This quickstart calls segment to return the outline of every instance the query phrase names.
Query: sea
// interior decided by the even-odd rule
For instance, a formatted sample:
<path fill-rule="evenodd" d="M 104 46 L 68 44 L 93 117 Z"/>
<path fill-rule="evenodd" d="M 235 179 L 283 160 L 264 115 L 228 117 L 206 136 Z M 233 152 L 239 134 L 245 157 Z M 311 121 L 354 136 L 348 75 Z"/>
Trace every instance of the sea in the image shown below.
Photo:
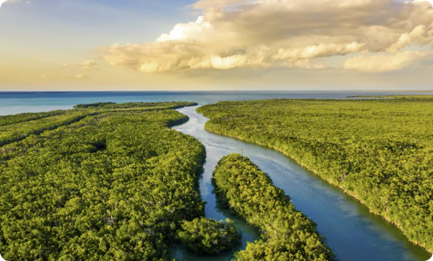
<path fill-rule="evenodd" d="M 361 95 L 365 96 L 372 95 L 396 95 L 419 94 L 426 94 L 426 92 L 408 91 L 403 92 L 377 91 L 274 91 L 206 91 L 194 92 L 152 91 L 146 92 L 141 92 L 0 92 L 0 115 L 5 115 L 29 112 L 38 112 L 62 109 L 70 109 L 77 104 L 81 104 L 99 102 L 114 102 L 118 103 L 133 102 L 151 102 L 174 101 L 187 101 L 196 102 L 201 105 L 223 101 L 273 99 L 289 98 L 292 99 L 344 99 L 353 96 Z"/>

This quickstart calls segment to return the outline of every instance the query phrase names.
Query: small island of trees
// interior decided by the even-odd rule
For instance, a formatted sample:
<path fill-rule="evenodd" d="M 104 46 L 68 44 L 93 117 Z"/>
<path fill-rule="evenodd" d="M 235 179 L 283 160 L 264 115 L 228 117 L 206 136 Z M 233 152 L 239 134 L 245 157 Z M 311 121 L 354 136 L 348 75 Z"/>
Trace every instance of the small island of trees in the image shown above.
<path fill-rule="evenodd" d="M 231 220 L 227 219 L 226 222 L 221 221 L 217 221 L 203 217 L 199 217 L 191 221 L 185 221 L 181 224 L 181 228 L 177 232 L 176 238 L 180 241 L 191 251 L 199 255 L 216 255 L 222 252 L 233 249 L 240 244 L 241 236 L 240 232 L 237 231 Z"/>
<path fill-rule="evenodd" d="M 274 186 L 270 178 L 248 159 L 238 154 L 232 154 L 221 159 L 214 172 L 213 180 L 218 198 L 226 206 L 252 225 L 260 229 L 262 233 L 262 239 L 248 244 L 246 249 L 238 252 L 235 257 L 239 260 L 332 260 L 333 256 L 331 252 L 326 246 L 322 237 L 317 233 L 315 224 L 303 214 L 295 209 L 288 196 L 280 189 Z"/>

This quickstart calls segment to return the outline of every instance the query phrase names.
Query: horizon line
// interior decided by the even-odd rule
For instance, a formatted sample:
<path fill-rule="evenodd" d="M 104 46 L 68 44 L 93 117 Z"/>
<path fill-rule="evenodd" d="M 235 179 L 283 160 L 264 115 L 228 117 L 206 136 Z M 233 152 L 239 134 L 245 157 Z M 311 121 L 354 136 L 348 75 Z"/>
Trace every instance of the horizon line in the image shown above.
<path fill-rule="evenodd" d="M 320 89 L 313 89 L 303 90 L 299 89 L 295 90 L 288 90 L 274 89 L 270 90 L 266 89 L 250 89 L 242 90 L 238 89 L 232 90 L 217 90 L 219 89 L 211 90 L 94 90 L 90 91 L 82 90 L 75 91 L 69 90 L 34 90 L 0 90 L 0 93 L 99 93 L 103 92 L 120 93 L 144 93 L 148 92 L 161 93 L 171 93 L 176 92 L 180 93 L 193 92 L 433 92 L 433 88 L 429 90 L 424 89 L 418 90 L 412 90 L 406 89 L 402 90 L 394 89 L 391 90 L 387 89 L 358 90 L 348 89 L 343 89 L 339 90 L 335 89 L 326 90 Z"/>

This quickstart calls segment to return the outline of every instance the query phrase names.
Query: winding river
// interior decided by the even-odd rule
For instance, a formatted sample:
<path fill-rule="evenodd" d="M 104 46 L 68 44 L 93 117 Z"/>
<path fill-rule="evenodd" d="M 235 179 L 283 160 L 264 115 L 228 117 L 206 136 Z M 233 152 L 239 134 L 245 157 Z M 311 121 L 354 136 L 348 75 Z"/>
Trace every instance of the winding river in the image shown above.
<path fill-rule="evenodd" d="M 249 158 L 271 177 L 275 185 L 283 189 L 292 199 L 293 204 L 316 223 L 319 233 L 326 237 L 327 244 L 336 255 L 338 260 L 362 261 L 387 260 L 393 261 L 402 260 L 427 260 L 431 255 L 423 249 L 409 242 L 399 230 L 379 217 L 369 213 L 368 209 L 353 198 L 346 195 L 340 190 L 332 186 L 280 153 L 256 145 L 217 135 L 205 131 L 204 125 L 208 119 L 195 111 L 196 107 L 188 107 L 177 110 L 190 118 L 189 122 L 173 128 L 183 133 L 193 136 L 205 145 L 207 153 L 207 160 L 204 167 L 204 172 L 200 182 L 200 189 L 203 200 L 207 202 L 205 208 L 206 217 L 218 220 L 229 218 L 233 220 L 243 234 L 243 240 L 238 249 L 244 248 L 247 241 L 253 241 L 259 237 L 258 231 L 249 226 L 226 211 L 218 207 L 211 182 L 212 173 L 218 161 L 224 156 L 231 153 L 242 153 Z M 186 260 L 203 260 L 203 258 L 191 256 L 188 252 L 178 246 L 174 251 L 174 257 Z M 233 253 L 228 253 L 214 258 L 206 258 L 206 260 L 231 260 Z"/>

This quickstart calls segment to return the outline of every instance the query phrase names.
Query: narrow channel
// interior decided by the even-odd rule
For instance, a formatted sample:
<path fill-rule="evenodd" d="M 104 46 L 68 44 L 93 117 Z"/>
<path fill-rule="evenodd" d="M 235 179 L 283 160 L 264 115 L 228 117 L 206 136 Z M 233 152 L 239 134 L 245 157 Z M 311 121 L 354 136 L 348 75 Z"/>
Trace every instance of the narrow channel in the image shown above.
<path fill-rule="evenodd" d="M 205 208 L 206 217 L 220 220 L 228 217 L 235 220 L 236 225 L 242 229 L 243 235 L 242 249 L 246 246 L 246 241 L 252 241 L 258 237 L 257 231 L 249 226 L 244 222 L 233 217 L 228 212 L 218 208 L 211 183 L 212 173 L 218 161 L 224 156 L 231 153 L 242 153 L 249 158 L 271 177 L 275 185 L 284 190 L 291 198 L 296 208 L 308 216 L 316 223 L 319 233 L 326 237 L 327 244 L 336 255 L 338 260 L 362 261 L 407 260 L 427 260 L 431 256 L 426 250 L 411 243 L 406 238 L 397 228 L 375 215 L 370 214 L 367 208 L 351 197 L 346 195 L 340 190 L 329 184 L 280 153 L 252 144 L 210 133 L 204 129 L 204 125 L 208 119 L 194 110 L 198 107 L 188 107 L 177 110 L 190 118 L 188 122 L 174 128 L 183 133 L 193 136 L 205 145 L 207 153 L 207 159 L 204 172 L 200 182 L 200 189 L 203 200 L 207 202 Z M 176 258 L 187 260 L 204 260 L 197 257 L 192 256 L 186 251 L 179 248 L 176 252 Z M 231 260 L 233 252 L 218 257 L 205 260 Z"/>

